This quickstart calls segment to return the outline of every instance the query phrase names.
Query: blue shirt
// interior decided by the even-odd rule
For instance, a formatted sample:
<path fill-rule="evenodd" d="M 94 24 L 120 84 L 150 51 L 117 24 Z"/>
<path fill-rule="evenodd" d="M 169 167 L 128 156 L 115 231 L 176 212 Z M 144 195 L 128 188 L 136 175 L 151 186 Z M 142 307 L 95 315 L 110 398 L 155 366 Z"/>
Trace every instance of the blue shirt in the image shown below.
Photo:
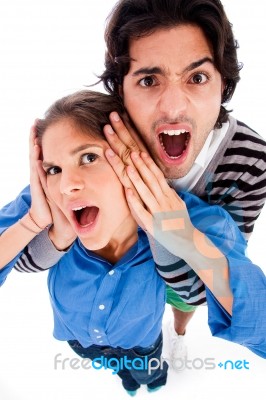
<path fill-rule="evenodd" d="M 55 336 L 62 340 L 77 338 L 84 347 L 94 343 L 128 348 L 136 345 L 149 346 L 159 334 L 164 302 L 164 286 L 155 271 L 146 235 L 139 229 L 139 242 L 114 266 L 87 250 L 77 241 L 68 254 L 62 258 L 50 272 L 48 282 L 55 319 Z M 229 268 L 230 286 L 234 296 L 232 317 L 228 314 L 206 287 L 207 297 L 209 325 L 213 335 L 245 346 L 258 355 L 266 359 L 266 279 L 264 273 L 245 256 L 246 243 L 240 231 L 228 213 L 218 206 L 211 206 L 190 193 L 180 193 L 186 203 L 193 225 L 206 234 L 227 258 Z M 16 200 L 0 210 L 0 233 L 20 218 L 26 213 L 30 203 L 29 186 L 23 190 Z M 3 282 L 21 253 L 0 272 L 0 282 Z"/>

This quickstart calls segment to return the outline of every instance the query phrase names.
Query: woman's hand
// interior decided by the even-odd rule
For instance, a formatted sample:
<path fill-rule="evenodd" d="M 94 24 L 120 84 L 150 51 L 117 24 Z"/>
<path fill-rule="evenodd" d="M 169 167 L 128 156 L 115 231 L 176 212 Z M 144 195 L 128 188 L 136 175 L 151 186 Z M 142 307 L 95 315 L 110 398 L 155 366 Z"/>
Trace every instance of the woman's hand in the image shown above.
<path fill-rule="evenodd" d="M 55 247 L 59 250 L 64 250 L 70 246 L 76 238 L 76 235 L 66 217 L 50 197 L 47 185 L 47 177 L 45 171 L 43 170 L 41 156 L 41 149 L 36 140 L 35 126 L 33 126 L 31 130 L 30 139 L 30 166 L 31 176 L 30 180 L 31 186 L 32 203 L 30 211 L 32 217 L 39 226 L 44 227 L 50 224 L 49 236 Z"/>
<path fill-rule="evenodd" d="M 29 142 L 30 173 L 30 177 L 31 203 L 30 214 L 32 218 L 38 226 L 44 229 L 49 225 L 52 224 L 52 217 L 50 208 L 48 204 L 46 194 L 42 185 L 40 177 L 40 174 L 44 173 L 42 166 L 42 162 L 40 159 L 40 148 L 37 144 L 35 128 L 34 124 L 31 128 Z"/>

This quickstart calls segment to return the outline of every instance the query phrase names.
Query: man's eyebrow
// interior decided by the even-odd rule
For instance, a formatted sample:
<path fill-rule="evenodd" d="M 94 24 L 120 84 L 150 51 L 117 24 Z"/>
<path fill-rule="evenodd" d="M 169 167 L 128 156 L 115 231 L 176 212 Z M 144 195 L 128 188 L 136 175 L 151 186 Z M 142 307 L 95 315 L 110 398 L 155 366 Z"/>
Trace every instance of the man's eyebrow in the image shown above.
<path fill-rule="evenodd" d="M 145 75 L 162 74 L 163 72 L 162 68 L 158 67 L 154 67 L 148 68 L 149 67 L 144 67 L 135 71 L 132 75 L 134 76 Z"/>
<path fill-rule="evenodd" d="M 163 69 L 160 67 L 156 67 L 152 67 L 151 68 L 147 67 L 144 67 L 137 70 L 131 75 L 135 76 L 144 75 L 149 75 L 158 74 L 163 75 L 164 73 Z M 214 63 L 212 58 L 208 57 L 205 57 L 203 58 L 193 62 L 186 67 L 182 72 L 183 73 L 191 71 L 197 68 L 203 64 L 207 62 L 208 62 L 212 64 Z"/>
<path fill-rule="evenodd" d="M 81 145 L 74 149 L 70 152 L 70 155 L 73 156 L 82 151 L 91 148 L 97 148 L 101 149 L 103 148 L 99 145 L 95 144 L 83 144 L 85 145 Z M 44 168 L 48 168 L 54 166 L 54 164 L 50 162 L 43 161 L 43 164 L 42 164 Z"/>
<path fill-rule="evenodd" d="M 208 57 L 204 57 L 204 58 L 198 60 L 194 62 L 193 62 L 186 67 L 183 71 L 184 72 L 182 73 L 191 71 L 199 67 L 205 63 L 210 62 L 208 63 L 214 64 L 214 62 L 212 58 Z"/>

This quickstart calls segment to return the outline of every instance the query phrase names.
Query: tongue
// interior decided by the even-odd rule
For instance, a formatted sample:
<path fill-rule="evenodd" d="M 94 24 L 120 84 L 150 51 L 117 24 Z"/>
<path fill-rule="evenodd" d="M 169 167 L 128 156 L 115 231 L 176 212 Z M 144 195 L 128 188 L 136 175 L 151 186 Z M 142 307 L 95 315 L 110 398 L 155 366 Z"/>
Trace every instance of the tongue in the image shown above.
<path fill-rule="evenodd" d="M 79 223 L 83 226 L 86 226 L 93 223 L 97 215 L 99 210 L 98 208 L 93 206 L 94 207 L 86 207 L 83 211 L 82 209 L 82 214 L 81 214 Z"/>
<path fill-rule="evenodd" d="M 162 138 L 166 153 L 171 157 L 177 157 L 181 155 L 187 146 L 185 144 L 187 136 L 186 134 L 174 135 L 172 136 L 164 134 L 163 133 Z"/>

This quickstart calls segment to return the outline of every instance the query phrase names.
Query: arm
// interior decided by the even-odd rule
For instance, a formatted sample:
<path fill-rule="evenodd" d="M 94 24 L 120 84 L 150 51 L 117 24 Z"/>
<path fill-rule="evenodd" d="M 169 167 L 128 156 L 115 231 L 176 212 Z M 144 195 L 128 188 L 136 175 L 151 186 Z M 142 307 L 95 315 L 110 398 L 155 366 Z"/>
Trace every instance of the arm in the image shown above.
<path fill-rule="evenodd" d="M 129 203 L 132 211 L 150 234 L 171 253 L 180 256 L 189 264 L 206 285 L 206 291 L 210 328 L 213 335 L 245 346 L 261 357 L 266 358 L 266 337 L 265 333 L 266 321 L 265 305 L 266 301 L 266 277 L 262 270 L 251 262 L 245 255 L 246 241 L 230 215 L 218 206 L 210 206 L 189 193 L 181 194 L 182 199 L 177 196 L 175 192 L 165 185 L 166 181 L 162 179 L 162 175 L 157 167 L 149 157 L 132 155 L 137 170 L 127 167 L 129 175 L 146 207 L 136 198 L 130 189 L 126 190 Z M 142 162 L 146 165 L 146 169 Z"/>
<path fill-rule="evenodd" d="M 2 233 L 0 237 L 0 270 L 13 259 L 15 258 L 18 253 L 22 251 L 25 246 L 38 234 L 44 229 L 40 227 L 34 222 L 31 216 L 30 211 L 17 222 Z"/>
<path fill-rule="evenodd" d="M 233 299 L 229 284 L 227 259 L 221 251 L 210 241 L 208 237 L 193 225 L 189 216 L 185 202 L 168 185 L 162 173 L 148 155 L 143 152 L 140 157 L 137 153 L 132 153 L 132 159 L 136 168 L 128 167 L 127 170 L 129 176 L 145 206 L 145 208 L 129 188 L 125 191 L 129 205 L 135 218 L 140 225 L 162 245 L 171 253 L 186 261 L 227 311 L 230 315 L 232 311 L 232 303 Z"/>
<path fill-rule="evenodd" d="M 154 239 L 152 248 L 157 251 L 153 254 L 158 272 L 161 275 L 168 285 L 172 287 L 184 301 L 192 305 L 198 305 L 206 303 L 206 294 L 204 284 L 198 276 L 184 260 L 177 256 L 172 255 Z M 104 131 L 107 140 L 113 152 L 109 154 L 109 161 L 125 188 L 132 188 L 137 195 L 137 193 L 128 176 L 125 168 L 130 165 L 134 165 L 130 157 L 131 151 L 139 152 L 142 150 L 147 151 L 137 135 L 128 123 L 124 124 L 122 119 L 118 117 L 116 113 L 111 113 L 110 117 L 111 125 L 105 126 Z M 120 157 L 115 157 L 116 153 Z M 160 246 L 160 251 L 157 250 Z M 158 255 L 159 260 L 156 259 Z"/>
<path fill-rule="evenodd" d="M 49 268 L 53 265 L 65 254 L 62 250 L 72 244 L 75 237 L 66 220 L 60 211 L 49 200 L 47 196 L 46 177 L 41 166 L 40 153 L 40 148 L 35 142 L 35 130 L 33 126 L 30 136 L 30 171 L 31 189 L 27 188 L 22 193 L 15 201 L 9 204 L 1 210 L 0 214 L 2 233 L 0 241 L 0 269 L 7 265 L 8 272 L 15 264 L 15 268 L 20 271 L 34 272 Z M 50 230 L 43 229 L 48 225 L 51 225 Z M 49 239 L 54 240 L 55 248 Z M 44 231 L 38 235 L 42 230 Z"/>

